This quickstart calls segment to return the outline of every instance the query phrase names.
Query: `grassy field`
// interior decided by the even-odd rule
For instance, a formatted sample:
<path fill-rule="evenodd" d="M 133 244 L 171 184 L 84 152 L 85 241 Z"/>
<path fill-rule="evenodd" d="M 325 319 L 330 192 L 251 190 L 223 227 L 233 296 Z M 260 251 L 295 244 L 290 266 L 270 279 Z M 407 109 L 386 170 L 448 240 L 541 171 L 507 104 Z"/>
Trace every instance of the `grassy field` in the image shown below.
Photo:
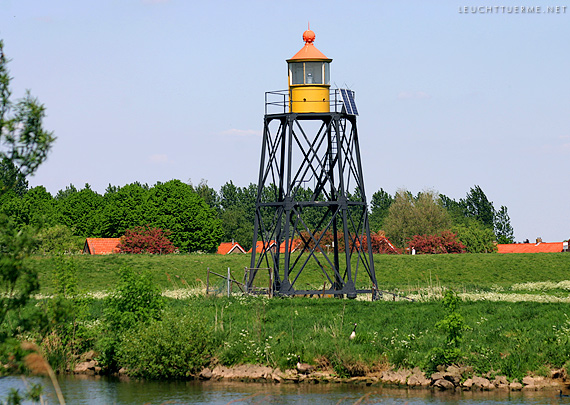
<path fill-rule="evenodd" d="M 167 347 L 188 348 L 188 328 L 204 324 L 201 334 L 207 333 L 208 356 L 205 360 L 207 365 L 224 364 L 255 363 L 284 368 L 293 367 L 299 358 L 322 368 L 334 369 L 340 376 L 353 376 L 388 367 L 419 367 L 426 371 L 434 370 L 433 349 L 446 347 L 446 333 L 435 325 L 447 315 L 438 297 L 445 288 L 455 289 L 463 299 L 458 310 L 467 325 L 460 346 L 461 357 L 459 363 L 472 366 L 477 374 L 501 374 L 520 379 L 528 373 L 548 375 L 551 368 L 564 367 L 570 370 L 570 253 L 548 254 L 481 254 L 400 256 L 378 255 L 374 257 L 378 282 L 381 289 L 419 297 L 424 290 L 441 292 L 414 301 L 377 301 L 297 298 L 279 299 L 239 295 L 230 297 L 195 294 L 203 291 L 208 269 L 224 274 L 229 266 L 236 280 L 241 278 L 250 258 L 246 255 L 225 256 L 200 254 L 157 256 L 151 255 L 68 256 L 65 261 L 76 266 L 78 289 L 83 292 L 108 292 L 116 289 L 119 268 L 126 266 L 136 270 L 149 270 L 154 284 L 165 293 L 182 290 L 189 293 L 167 301 L 163 320 L 154 321 L 152 328 L 141 322 L 137 331 L 126 333 L 116 343 L 118 352 L 156 357 L 157 346 L 162 352 L 159 364 L 181 356 L 168 352 Z M 91 348 L 101 351 L 110 344 L 104 337 L 110 335 L 105 314 L 107 301 L 87 298 L 81 320 L 72 328 L 80 327 L 82 339 L 68 342 L 65 347 L 52 344 L 70 333 L 53 334 L 43 348 L 56 347 L 49 358 L 60 358 L 60 369 L 65 370 L 77 355 Z M 28 261 L 39 272 L 43 295 L 54 293 L 54 269 L 63 262 L 55 257 L 35 256 Z M 317 269 L 307 268 L 303 282 L 317 287 L 322 286 L 322 277 Z M 355 323 L 359 324 L 356 340 L 347 339 Z M 502 294 L 501 302 L 493 302 L 492 294 Z M 514 297 L 516 302 L 508 302 L 504 296 Z M 361 286 L 368 285 L 369 280 L 363 280 Z M 118 356 L 119 366 L 124 357 Z M 147 361 L 135 360 L 136 365 Z"/>
<path fill-rule="evenodd" d="M 377 279 L 379 287 L 384 290 L 410 293 L 426 287 L 441 286 L 452 288 L 459 292 L 492 291 L 499 289 L 508 289 L 515 284 L 543 282 L 559 282 L 570 279 L 570 253 L 541 253 L 537 254 L 468 254 L 446 255 L 375 255 L 374 259 Z M 73 263 L 77 266 L 79 289 L 83 291 L 109 291 L 117 281 L 117 270 L 122 266 L 128 266 L 134 269 L 149 270 L 153 275 L 153 281 L 163 289 L 174 289 L 205 285 L 208 269 L 223 274 L 230 268 L 234 277 L 238 280 L 243 280 L 244 268 L 249 266 L 250 255 L 187 254 L 189 255 L 114 255 L 100 256 L 80 255 L 72 256 Z M 42 293 L 47 294 L 53 292 L 53 281 L 51 275 L 57 262 L 52 256 L 33 256 L 28 263 L 39 271 Z M 304 285 L 310 285 L 322 289 L 324 278 L 320 269 L 309 267 L 304 270 L 299 281 L 298 288 Z M 369 287 L 369 280 L 365 273 L 358 276 L 359 287 Z"/>

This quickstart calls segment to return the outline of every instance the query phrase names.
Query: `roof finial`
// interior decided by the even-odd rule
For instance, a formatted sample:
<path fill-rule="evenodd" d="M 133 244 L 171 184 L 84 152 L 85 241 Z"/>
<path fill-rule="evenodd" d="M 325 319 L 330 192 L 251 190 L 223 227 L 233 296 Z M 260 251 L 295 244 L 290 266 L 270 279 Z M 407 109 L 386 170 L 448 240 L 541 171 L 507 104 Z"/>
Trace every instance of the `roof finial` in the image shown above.
<path fill-rule="evenodd" d="M 312 44 L 314 41 L 316 36 L 314 32 L 311 30 L 310 29 L 310 22 L 308 22 L 308 28 L 303 34 L 303 40 L 308 44 Z"/>

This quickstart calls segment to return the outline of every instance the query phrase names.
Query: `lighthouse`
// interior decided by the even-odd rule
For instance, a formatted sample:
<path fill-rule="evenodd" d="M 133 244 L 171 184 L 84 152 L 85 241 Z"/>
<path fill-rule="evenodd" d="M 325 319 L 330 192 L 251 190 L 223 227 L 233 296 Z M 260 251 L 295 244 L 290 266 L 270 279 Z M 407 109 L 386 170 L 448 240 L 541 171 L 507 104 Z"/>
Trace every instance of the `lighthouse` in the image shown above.
<path fill-rule="evenodd" d="M 251 294 L 259 290 L 261 281 L 255 278 L 269 269 L 270 293 L 280 296 L 325 294 L 337 297 L 356 298 L 357 294 L 368 293 L 375 299 L 379 293 L 374 265 L 356 119 L 358 115 L 353 91 L 349 89 L 333 89 L 330 85 L 330 59 L 314 46 L 316 34 L 309 28 L 303 34 L 304 46 L 292 57 L 286 60 L 288 69 L 288 89 L 269 91 L 265 93 L 265 110 L 250 266 L 247 270 L 246 288 Z"/>
<path fill-rule="evenodd" d="M 330 84 L 330 64 L 333 60 L 328 58 L 315 47 L 314 43 L 316 36 L 312 30 L 308 29 L 303 34 L 303 39 L 306 43 L 301 50 L 288 60 L 288 68 L 290 111 L 295 113 L 322 112 L 330 112 L 330 100 L 329 96 Z"/>

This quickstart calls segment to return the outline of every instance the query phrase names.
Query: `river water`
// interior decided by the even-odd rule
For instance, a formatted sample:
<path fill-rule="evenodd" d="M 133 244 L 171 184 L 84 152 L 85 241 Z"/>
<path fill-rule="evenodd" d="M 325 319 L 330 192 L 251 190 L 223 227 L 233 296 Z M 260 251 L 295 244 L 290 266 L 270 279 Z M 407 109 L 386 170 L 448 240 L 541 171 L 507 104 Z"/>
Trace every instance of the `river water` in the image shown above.
<path fill-rule="evenodd" d="M 400 389 L 358 386 L 343 384 L 271 384 L 251 383 L 193 382 L 160 382 L 122 381 L 112 378 L 77 376 L 66 376 L 59 379 L 67 405 L 128 405 L 205 404 L 223 405 L 230 404 L 308 404 L 312 405 L 339 404 L 407 404 L 411 405 L 430 404 L 490 404 L 494 405 L 509 404 L 570 404 L 570 397 L 560 397 L 558 391 L 516 392 L 493 391 L 487 392 L 443 392 L 420 389 Z M 50 404 L 58 404 L 57 399 L 48 379 L 29 377 L 25 381 L 19 377 L 7 377 L 0 380 L 0 400 L 5 398 L 11 388 L 24 389 L 27 381 L 44 383 L 44 396 Z"/>

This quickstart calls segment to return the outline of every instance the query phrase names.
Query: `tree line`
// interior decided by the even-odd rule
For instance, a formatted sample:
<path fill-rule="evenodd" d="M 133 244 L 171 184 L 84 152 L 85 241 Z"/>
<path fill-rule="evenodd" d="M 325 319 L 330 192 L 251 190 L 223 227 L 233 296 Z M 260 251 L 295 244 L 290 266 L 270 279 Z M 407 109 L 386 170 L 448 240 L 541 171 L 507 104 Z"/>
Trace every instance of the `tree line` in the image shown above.
<path fill-rule="evenodd" d="M 255 183 L 241 188 L 229 181 L 216 191 L 203 180 L 197 186 L 177 180 L 151 185 L 136 182 L 121 187 L 109 185 L 103 194 L 96 193 L 87 183 L 81 190 L 71 185 L 52 196 L 43 186 L 29 188 L 25 177 L 20 177 L 15 186 L 0 198 L 0 213 L 10 218 L 20 230 L 26 227 L 41 227 L 40 239 L 43 252 L 75 249 L 86 237 L 122 237 L 128 229 L 141 226 L 150 226 L 169 230 L 172 243 L 182 252 L 214 252 L 220 242 L 235 241 L 247 249 L 252 244 L 257 188 Z M 501 206 L 497 211 L 478 185 L 470 189 L 465 198 L 458 201 L 431 190 L 423 191 L 415 195 L 406 190 L 398 190 L 393 196 L 381 189 L 373 194 L 370 202 L 369 219 L 371 232 L 384 234 L 397 248 L 404 249 L 416 235 L 435 235 L 445 231 L 452 231 L 470 252 L 493 252 L 495 243 L 513 243 L 513 232 L 506 206 Z M 5 162 L 0 165 L 0 182 L 14 175 L 9 164 Z M 263 194 L 262 200 L 269 200 L 275 191 L 268 187 Z M 308 226 L 316 227 L 320 218 L 316 214 L 314 220 L 308 219 Z M 312 196 L 310 188 L 300 191 Z"/>

